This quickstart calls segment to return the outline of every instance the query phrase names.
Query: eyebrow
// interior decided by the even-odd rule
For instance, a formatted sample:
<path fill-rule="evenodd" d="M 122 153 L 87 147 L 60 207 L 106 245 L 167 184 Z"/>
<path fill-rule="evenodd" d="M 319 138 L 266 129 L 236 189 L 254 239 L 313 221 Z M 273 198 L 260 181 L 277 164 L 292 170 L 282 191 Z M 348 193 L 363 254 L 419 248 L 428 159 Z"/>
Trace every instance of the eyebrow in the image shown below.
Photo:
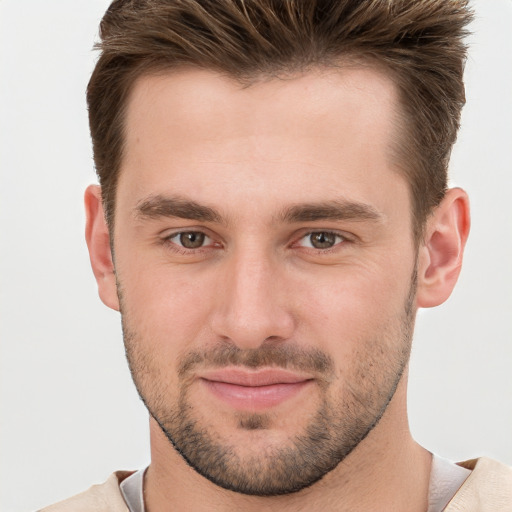
<path fill-rule="evenodd" d="M 282 211 L 277 220 L 290 223 L 309 222 L 313 222 L 325 220 L 332 220 L 339 221 L 343 220 L 380 222 L 385 218 L 379 211 L 372 206 L 364 203 L 354 202 L 346 200 L 341 200 L 337 201 L 330 201 L 318 203 L 304 204 L 295 205 L 287 208 Z"/>
<path fill-rule="evenodd" d="M 312 222 L 327 220 L 336 220 L 365 221 L 380 222 L 385 217 L 372 206 L 368 204 L 344 200 L 299 204 L 284 208 L 273 220 L 278 223 L 289 223 Z M 135 208 L 135 217 L 141 220 L 164 218 L 177 218 L 222 224 L 226 225 L 227 221 L 217 210 L 180 196 L 165 197 L 160 195 L 156 195 L 140 201 Z"/>
<path fill-rule="evenodd" d="M 225 223 L 221 215 L 214 209 L 200 204 L 196 202 L 179 196 L 165 197 L 159 195 L 150 197 L 139 202 L 135 209 L 135 217 L 142 220 L 170 217 L 194 220 L 202 222 Z"/>

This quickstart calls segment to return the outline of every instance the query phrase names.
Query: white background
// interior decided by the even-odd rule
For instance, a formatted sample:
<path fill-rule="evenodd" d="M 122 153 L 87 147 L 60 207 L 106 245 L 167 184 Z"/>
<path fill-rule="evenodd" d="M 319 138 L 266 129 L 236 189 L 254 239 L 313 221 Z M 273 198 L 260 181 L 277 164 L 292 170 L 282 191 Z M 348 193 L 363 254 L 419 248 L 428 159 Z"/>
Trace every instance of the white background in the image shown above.
<path fill-rule="evenodd" d="M 86 114 L 85 89 L 95 58 L 91 50 L 100 18 L 109 3 L 105 0 L 0 0 L 0 287 L 1 383 L 0 510 L 27 511 L 63 498 L 105 479 L 112 470 L 139 467 L 149 462 L 147 416 L 137 396 L 124 361 L 119 317 L 100 303 L 89 264 L 83 233 L 82 195 L 86 184 L 95 181 Z M 413 435 L 429 449 L 456 460 L 488 454 L 512 465 L 512 0 L 481 0 L 474 2 L 477 14 L 467 70 L 467 105 L 463 118 L 463 126 L 452 160 L 452 182 L 467 189 L 472 199 L 473 226 L 461 279 L 450 301 L 435 310 L 420 312 L 413 355 L 410 384 L 410 412 Z"/>

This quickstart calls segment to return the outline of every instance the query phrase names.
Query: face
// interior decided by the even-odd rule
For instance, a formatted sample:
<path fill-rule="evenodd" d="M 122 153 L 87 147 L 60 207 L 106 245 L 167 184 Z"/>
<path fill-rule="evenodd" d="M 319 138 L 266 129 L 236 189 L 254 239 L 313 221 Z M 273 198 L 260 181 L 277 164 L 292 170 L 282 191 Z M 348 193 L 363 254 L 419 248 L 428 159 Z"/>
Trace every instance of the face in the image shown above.
<path fill-rule="evenodd" d="M 351 453 L 378 423 L 395 391 L 408 361 L 414 316 L 416 250 L 413 242 L 410 191 L 390 156 L 395 129 L 396 92 L 389 79 L 370 69 L 348 69 L 259 82 L 247 87 L 208 71 L 186 70 L 138 80 L 129 102 L 126 123 L 126 147 L 117 190 L 114 236 L 115 267 L 129 364 L 139 393 L 166 437 L 193 468 L 219 486 L 247 494 L 269 495 L 294 492 L 317 481 Z"/>

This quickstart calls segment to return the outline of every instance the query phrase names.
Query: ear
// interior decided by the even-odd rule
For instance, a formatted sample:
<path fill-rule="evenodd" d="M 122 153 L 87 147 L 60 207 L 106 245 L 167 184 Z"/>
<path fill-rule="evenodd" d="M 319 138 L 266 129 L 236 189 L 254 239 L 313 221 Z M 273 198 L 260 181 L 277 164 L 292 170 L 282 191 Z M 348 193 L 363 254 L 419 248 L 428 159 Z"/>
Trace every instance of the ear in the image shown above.
<path fill-rule="evenodd" d="M 455 188 L 449 190 L 440 204 L 428 219 L 425 231 L 425 237 L 419 248 L 418 261 L 418 273 L 417 306 L 425 308 L 439 305 L 448 299 L 457 281 L 461 269 L 463 253 L 469 232 L 470 225 L 469 202 L 467 194 L 461 189 Z"/>
<path fill-rule="evenodd" d="M 109 230 L 105 218 L 101 197 L 101 188 L 97 185 L 90 185 L 86 190 L 84 199 L 86 214 L 86 239 L 88 247 L 92 269 L 97 282 L 99 295 L 104 304 L 113 309 L 119 311 L 119 302 L 117 292 L 115 273 L 110 243 Z"/>

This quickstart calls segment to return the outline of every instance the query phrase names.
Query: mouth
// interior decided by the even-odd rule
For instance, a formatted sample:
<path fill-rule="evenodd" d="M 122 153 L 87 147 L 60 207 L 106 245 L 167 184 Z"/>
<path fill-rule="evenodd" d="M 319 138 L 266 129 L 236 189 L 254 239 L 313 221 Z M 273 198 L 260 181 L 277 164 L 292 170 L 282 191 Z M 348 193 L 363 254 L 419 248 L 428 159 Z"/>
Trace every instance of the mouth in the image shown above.
<path fill-rule="evenodd" d="M 290 399 L 311 385 L 314 380 L 311 376 L 292 372 L 281 369 L 271 368 L 254 371 L 236 368 L 223 369 L 205 372 L 200 375 L 200 381 L 213 396 L 235 409 L 242 410 L 261 411 L 278 405 Z"/>

